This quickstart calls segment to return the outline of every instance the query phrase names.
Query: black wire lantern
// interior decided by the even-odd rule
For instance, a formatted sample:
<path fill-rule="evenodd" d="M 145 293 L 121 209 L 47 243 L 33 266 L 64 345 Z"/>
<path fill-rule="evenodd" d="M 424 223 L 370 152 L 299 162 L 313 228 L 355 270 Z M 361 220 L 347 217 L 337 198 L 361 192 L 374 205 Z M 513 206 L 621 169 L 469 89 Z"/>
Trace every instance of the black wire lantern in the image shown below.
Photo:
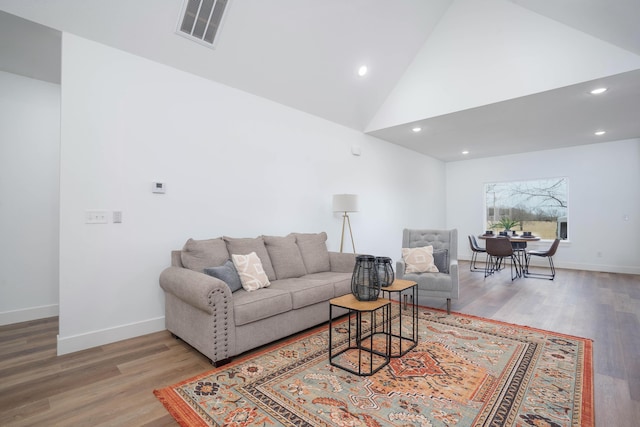
<path fill-rule="evenodd" d="M 351 283 L 352 294 L 360 301 L 372 301 L 377 300 L 380 290 L 380 284 L 374 256 L 368 255 L 361 255 L 357 256 Z"/>
<path fill-rule="evenodd" d="M 392 285 L 394 281 L 395 277 L 393 267 L 392 268 L 391 258 L 387 257 L 376 257 L 375 260 L 380 286 L 384 288 Z"/>

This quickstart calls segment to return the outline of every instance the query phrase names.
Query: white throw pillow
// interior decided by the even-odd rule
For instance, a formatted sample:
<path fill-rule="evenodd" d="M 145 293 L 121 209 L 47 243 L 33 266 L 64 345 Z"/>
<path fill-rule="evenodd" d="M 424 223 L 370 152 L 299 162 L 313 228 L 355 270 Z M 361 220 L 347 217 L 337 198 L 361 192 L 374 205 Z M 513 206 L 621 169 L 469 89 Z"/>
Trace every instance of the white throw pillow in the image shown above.
<path fill-rule="evenodd" d="M 424 246 L 426 247 L 408 248 L 402 248 L 402 256 L 406 265 L 405 269 L 405 273 L 440 272 L 434 263 L 433 250 L 433 246 Z"/>
<path fill-rule="evenodd" d="M 264 270 L 260 259 L 254 251 L 246 255 L 242 255 L 232 254 L 232 261 L 240 277 L 243 288 L 247 291 L 253 291 L 270 285 L 270 282 Z"/>

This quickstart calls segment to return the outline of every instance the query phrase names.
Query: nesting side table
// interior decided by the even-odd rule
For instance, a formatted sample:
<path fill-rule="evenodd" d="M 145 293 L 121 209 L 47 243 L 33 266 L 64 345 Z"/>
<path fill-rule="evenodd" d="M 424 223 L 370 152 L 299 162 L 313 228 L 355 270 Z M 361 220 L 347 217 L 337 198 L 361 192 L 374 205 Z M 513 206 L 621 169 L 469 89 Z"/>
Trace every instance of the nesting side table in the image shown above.
<path fill-rule="evenodd" d="M 389 299 L 392 299 L 392 293 L 397 293 L 399 310 L 398 329 L 397 333 L 390 332 L 392 341 L 397 338 L 398 342 L 397 351 L 392 345 L 392 352 L 391 357 L 401 357 L 414 348 L 418 342 L 418 310 L 417 306 L 418 296 L 418 291 L 417 282 L 408 280 L 396 279 L 390 286 L 381 288 L 382 295 L 388 294 Z M 408 319 L 407 312 L 403 317 L 403 311 L 408 311 L 407 297 L 409 296 L 409 292 L 411 292 L 412 301 L 411 306 L 411 315 Z M 411 321 L 410 330 L 410 334 L 403 334 L 403 321 L 405 329 L 407 329 L 407 323 Z"/>
<path fill-rule="evenodd" d="M 391 347 L 391 320 L 390 303 L 389 299 L 379 298 L 374 301 L 359 301 L 351 293 L 330 300 L 329 335 L 329 358 L 330 364 L 353 374 L 361 376 L 368 376 L 373 375 L 389 363 Z M 341 307 L 349 310 L 348 319 L 348 341 L 345 348 L 338 350 L 334 353 L 333 332 L 333 307 Z M 368 318 L 370 327 L 368 330 L 364 330 L 362 322 Z M 356 330 L 352 332 L 352 322 Z M 355 316 L 355 323 L 351 318 Z M 377 316 L 378 312 L 382 316 Z"/>

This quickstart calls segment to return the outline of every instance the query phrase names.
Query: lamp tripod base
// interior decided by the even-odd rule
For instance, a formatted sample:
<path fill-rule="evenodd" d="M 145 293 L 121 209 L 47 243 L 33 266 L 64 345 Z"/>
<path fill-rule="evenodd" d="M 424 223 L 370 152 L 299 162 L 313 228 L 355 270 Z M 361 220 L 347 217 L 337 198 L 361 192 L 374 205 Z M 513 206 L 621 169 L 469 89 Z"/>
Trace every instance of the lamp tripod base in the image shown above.
<path fill-rule="evenodd" d="M 341 236 L 340 249 L 341 254 L 343 252 L 344 240 L 345 228 L 345 224 L 348 225 L 349 232 L 352 244 L 353 251 L 354 255 L 356 253 L 354 241 L 351 228 L 350 219 L 346 211 L 345 213 L 344 211 L 343 216 L 342 232 Z"/>

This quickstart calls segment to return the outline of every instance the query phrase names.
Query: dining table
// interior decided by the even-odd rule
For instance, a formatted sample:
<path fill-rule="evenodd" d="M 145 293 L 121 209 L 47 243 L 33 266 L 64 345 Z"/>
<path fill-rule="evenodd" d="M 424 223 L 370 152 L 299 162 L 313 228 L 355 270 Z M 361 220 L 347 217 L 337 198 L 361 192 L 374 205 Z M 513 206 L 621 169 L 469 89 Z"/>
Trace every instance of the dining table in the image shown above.
<path fill-rule="evenodd" d="M 515 253 L 519 263 L 524 268 L 526 262 L 526 258 L 525 251 L 527 247 L 527 243 L 533 241 L 538 241 L 542 239 L 536 235 L 526 236 L 512 232 L 505 235 L 495 234 L 497 233 L 489 234 L 485 233 L 478 236 L 478 238 L 485 240 L 495 238 L 508 238 L 510 241 Z"/>

